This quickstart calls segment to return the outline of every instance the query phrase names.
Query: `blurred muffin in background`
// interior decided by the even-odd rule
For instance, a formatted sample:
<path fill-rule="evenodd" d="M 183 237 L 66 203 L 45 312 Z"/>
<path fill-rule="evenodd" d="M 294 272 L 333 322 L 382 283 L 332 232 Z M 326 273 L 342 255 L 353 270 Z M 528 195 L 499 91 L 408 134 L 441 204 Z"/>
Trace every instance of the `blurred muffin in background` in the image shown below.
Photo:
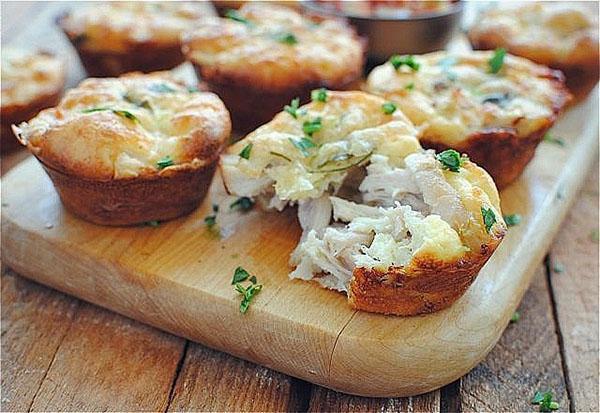
<path fill-rule="evenodd" d="M 77 50 L 84 67 L 89 75 L 95 77 L 114 76 L 131 71 L 148 72 L 173 68 L 185 60 L 181 50 L 180 37 L 183 32 L 193 27 L 203 18 L 217 16 L 210 2 L 161 2 L 127 1 L 125 2 L 108 2 L 102 5 L 96 4 L 76 9 L 58 18 L 57 22 Z"/>
<path fill-rule="evenodd" d="M 468 36 L 474 49 L 494 49 L 500 47 L 505 48 L 509 53 L 527 58 L 535 62 L 563 71 L 566 77 L 568 87 L 576 91 L 589 84 L 593 85 L 598 81 L 599 62 L 598 37 L 598 2 L 591 2 L 587 5 L 562 2 L 507 2 L 501 6 L 487 10 L 477 20 L 476 24 L 470 29 Z"/>
<path fill-rule="evenodd" d="M 219 14 L 224 16 L 228 10 L 233 9 L 237 9 L 248 3 L 265 3 L 290 7 L 292 8 L 299 9 L 301 6 L 303 0 L 212 0 L 212 2 Z"/>
<path fill-rule="evenodd" d="M 49 52 L 3 47 L 1 53 L 1 145 L 3 151 L 18 147 L 18 143 L 11 129 L 11 124 L 30 119 L 43 109 L 55 105 L 58 101 L 62 93 L 66 77 L 66 66 L 63 60 Z"/>
<path fill-rule="evenodd" d="M 305 16 L 290 8 L 262 3 L 248 3 L 237 11 L 230 11 L 227 18 L 213 19 L 205 22 L 195 30 L 185 35 L 183 49 L 187 58 L 194 66 L 199 77 L 216 93 L 222 98 L 232 115 L 234 129 L 245 132 L 267 122 L 287 104 L 297 97 L 302 101 L 307 101 L 313 89 L 324 87 L 331 89 L 345 89 L 361 76 L 365 57 L 365 43 L 345 21 L 334 19 L 315 19 Z"/>
<path fill-rule="evenodd" d="M 367 91 L 384 97 L 401 110 L 419 129 L 418 138 L 423 146 L 441 151 L 451 148 L 467 155 L 490 173 L 499 188 L 505 187 L 517 178 L 534 155 L 536 147 L 553 124 L 571 97 L 565 86 L 562 73 L 534 63 L 526 59 L 509 55 L 502 51 L 473 51 L 460 53 L 438 52 L 415 56 L 393 56 L 390 61 L 376 68 L 369 74 L 366 87 Z"/>

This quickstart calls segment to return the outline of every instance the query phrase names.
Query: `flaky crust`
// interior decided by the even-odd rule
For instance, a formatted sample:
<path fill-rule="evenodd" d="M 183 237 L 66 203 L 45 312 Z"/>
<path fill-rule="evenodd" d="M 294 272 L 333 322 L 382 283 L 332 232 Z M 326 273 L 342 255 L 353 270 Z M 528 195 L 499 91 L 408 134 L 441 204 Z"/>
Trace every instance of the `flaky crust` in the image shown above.
<path fill-rule="evenodd" d="M 422 67 L 417 71 L 410 71 L 405 68 L 395 71 L 389 62 L 373 70 L 367 82 L 366 89 L 398 103 L 408 116 L 420 129 L 419 138 L 424 147 L 439 151 L 452 148 L 468 155 L 491 174 L 500 189 L 517 179 L 534 154 L 537 145 L 572 98 L 564 83 L 564 77 L 561 72 L 534 64 L 524 59 L 507 55 L 499 75 L 488 73 L 488 61 L 493 56 L 493 52 L 474 52 L 452 55 L 444 51 L 415 57 Z M 517 103 L 504 109 L 503 104 L 485 103 L 482 98 L 505 94 Z M 446 59 L 454 59 L 456 66 L 441 68 Z M 412 89 L 406 89 L 405 84 L 412 84 Z M 454 76 L 454 80 L 447 80 L 447 76 Z M 436 89 L 437 85 L 443 85 L 444 89 Z"/>
<path fill-rule="evenodd" d="M 521 56 L 564 72 L 569 86 L 580 84 L 585 80 L 596 82 L 598 78 L 598 67 L 599 63 L 597 10 L 586 10 L 584 6 L 565 3 L 532 2 L 525 4 L 514 4 L 490 9 L 482 14 L 468 32 L 469 39 L 474 49 L 494 49 L 502 46 L 512 54 Z"/>
<path fill-rule="evenodd" d="M 312 89 L 320 87 L 342 90 L 361 76 L 365 54 L 365 43 L 350 26 L 339 20 L 325 20 L 318 23 L 292 9 L 270 4 L 246 4 L 238 12 L 243 19 L 247 19 L 248 24 L 227 19 L 214 19 L 184 37 L 183 51 L 195 67 L 197 74 L 224 100 L 234 117 L 234 128 L 245 132 L 269 120 L 295 97 L 300 97 L 306 102 Z M 293 35 L 296 43 L 290 44 L 276 38 L 285 34 Z"/>
<path fill-rule="evenodd" d="M 149 72 L 173 68 L 185 60 L 181 50 L 180 36 L 185 31 L 199 23 L 202 19 L 216 16 L 216 12 L 208 2 L 109 2 L 99 6 L 91 6 L 57 17 L 57 23 L 75 47 L 88 74 L 95 77 L 114 76 L 133 71 Z"/>
<path fill-rule="evenodd" d="M 52 179 L 66 207 L 77 215 L 93 222 L 108 225 L 127 225 L 147 221 L 169 219 L 191 211 L 203 198 L 213 176 L 218 158 L 225 145 L 231 130 L 229 115 L 222 102 L 212 93 L 189 91 L 166 73 L 142 74 L 133 73 L 116 79 L 88 79 L 68 92 L 57 107 L 43 111 L 35 118 L 14 128 L 19 139 L 41 162 Z"/>

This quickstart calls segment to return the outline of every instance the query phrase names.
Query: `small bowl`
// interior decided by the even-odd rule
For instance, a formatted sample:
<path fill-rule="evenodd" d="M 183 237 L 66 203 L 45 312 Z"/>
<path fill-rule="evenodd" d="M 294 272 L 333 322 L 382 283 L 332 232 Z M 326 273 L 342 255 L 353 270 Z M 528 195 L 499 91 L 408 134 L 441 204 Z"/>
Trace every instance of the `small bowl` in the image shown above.
<path fill-rule="evenodd" d="M 368 57 L 371 64 L 378 64 L 388 59 L 393 54 L 421 54 L 444 49 L 459 25 L 461 20 L 464 5 L 459 1 L 450 4 L 448 9 L 439 12 L 423 13 L 409 17 L 370 17 L 348 14 L 323 5 L 313 0 L 309 0 L 302 3 L 307 12 L 320 15 L 333 16 L 347 19 L 356 27 L 359 34 L 368 38 Z"/>

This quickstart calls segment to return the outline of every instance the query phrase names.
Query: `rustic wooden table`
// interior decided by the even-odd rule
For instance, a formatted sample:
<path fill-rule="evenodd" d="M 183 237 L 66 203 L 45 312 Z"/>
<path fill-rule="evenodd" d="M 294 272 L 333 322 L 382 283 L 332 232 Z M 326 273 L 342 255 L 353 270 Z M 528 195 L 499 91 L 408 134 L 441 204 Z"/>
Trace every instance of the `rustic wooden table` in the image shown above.
<path fill-rule="evenodd" d="M 521 411 L 538 410 L 529 402 L 535 390 L 552 390 L 563 411 L 599 411 L 598 394 L 598 168 L 596 164 L 546 258 L 539 267 L 535 278 L 519 309 L 520 319 L 508 327 L 500 341 L 485 360 L 465 377 L 441 389 L 418 397 L 383 399 L 373 399 L 344 395 L 249 363 L 150 327 L 24 279 L 7 268 L 2 268 L 1 373 L 1 411 L 8 411 L 133 411 L 202 410 L 305 411 Z M 23 16 L 32 22 L 33 16 L 44 13 L 44 7 L 31 1 L 19 5 L 2 3 L 2 42 L 22 30 Z M 27 155 L 22 151 L 2 157 L 2 174 Z"/>

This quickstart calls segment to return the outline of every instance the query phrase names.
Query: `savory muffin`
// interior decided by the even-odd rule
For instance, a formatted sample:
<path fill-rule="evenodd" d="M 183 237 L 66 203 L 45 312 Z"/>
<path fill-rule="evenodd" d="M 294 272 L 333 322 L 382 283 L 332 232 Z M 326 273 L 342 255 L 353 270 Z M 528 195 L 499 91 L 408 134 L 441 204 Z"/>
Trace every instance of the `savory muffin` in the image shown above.
<path fill-rule="evenodd" d="M 289 105 L 272 120 L 229 148 L 221 158 L 221 170 L 227 189 L 234 195 L 252 197 L 281 211 L 287 204 L 298 204 L 298 217 L 304 233 L 290 261 L 296 268 L 290 277 L 316 281 L 325 287 L 348 293 L 349 304 L 357 309 L 388 314 L 411 315 L 436 311 L 450 305 L 463 294 L 502 239 L 505 229 L 496 188 L 486 172 L 455 151 L 447 151 L 437 155 L 431 150 L 423 150 L 416 139 L 417 131 L 400 110 L 384 99 L 361 92 L 325 92 L 306 106 Z"/>
<path fill-rule="evenodd" d="M 522 2 L 512 3 L 508 2 L 500 7 L 491 8 L 482 14 L 468 34 L 471 43 L 475 49 L 494 49 L 500 47 L 505 48 L 509 53 L 527 58 L 535 62 L 564 71 L 569 87 L 576 87 L 587 79 L 595 83 L 598 78 L 599 55 L 598 44 L 598 2 L 591 2 L 587 5 L 570 2 Z"/>
<path fill-rule="evenodd" d="M 135 1 L 117 1 L 77 8 L 58 19 L 58 23 L 78 52 L 83 65 L 90 76 L 115 76 L 132 71 L 148 72 L 172 68 L 185 61 L 181 50 L 180 37 L 182 33 L 198 24 L 201 19 L 217 15 L 210 2 L 157 2 Z"/>
<path fill-rule="evenodd" d="M 394 102 L 418 128 L 418 137 L 424 147 L 439 150 L 451 148 L 468 155 L 491 174 L 499 188 L 505 187 L 519 176 L 534 154 L 536 147 L 570 98 L 561 73 L 533 63 L 525 59 L 512 56 L 500 50 L 493 52 L 472 52 L 457 54 L 439 52 L 418 56 L 393 56 L 389 61 L 373 70 L 367 79 L 366 90 Z"/>
<path fill-rule="evenodd" d="M 57 107 L 44 110 L 31 120 L 13 128 L 20 141 L 38 158 L 51 178 L 65 207 L 77 215 L 92 222 L 107 225 L 127 225 L 150 221 L 169 219 L 191 212 L 204 197 L 213 176 L 218 158 L 228 139 L 231 127 L 228 112 L 218 97 L 211 93 L 190 90 L 178 83 L 167 73 L 140 74 L 134 73 L 117 78 L 86 79 L 76 88 L 68 91 Z"/>
<path fill-rule="evenodd" d="M 37 114 L 40 110 L 54 105 L 58 102 L 64 86 L 66 75 L 66 67 L 64 61 L 50 53 L 43 51 L 34 51 L 15 48 L 3 47 L 1 53 L 1 61 L 0 65 L 1 75 L 1 140 L 3 150 L 10 147 L 14 147 L 18 145 L 11 130 L 11 125 L 29 119 Z"/>
<path fill-rule="evenodd" d="M 290 8 L 260 3 L 249 3 L 237 11 L 230 11 L 227 18 L 215 19 L 204 24 L 184 37 L 184 51 L 187 57 L 194 65 L 199 76 L 208 83 L 209 87 L 223 99 L 232 114 L 234 130 L 247 131 L 270 120 L 280 109 L 294 97 L 299 97 L 303 101 L 308 99 L 311 90 L 320 87 L 343 89 L 361 76 L 364 59 L 364 43 L 345 22 L 337 20 L 313 20 Z"/>

